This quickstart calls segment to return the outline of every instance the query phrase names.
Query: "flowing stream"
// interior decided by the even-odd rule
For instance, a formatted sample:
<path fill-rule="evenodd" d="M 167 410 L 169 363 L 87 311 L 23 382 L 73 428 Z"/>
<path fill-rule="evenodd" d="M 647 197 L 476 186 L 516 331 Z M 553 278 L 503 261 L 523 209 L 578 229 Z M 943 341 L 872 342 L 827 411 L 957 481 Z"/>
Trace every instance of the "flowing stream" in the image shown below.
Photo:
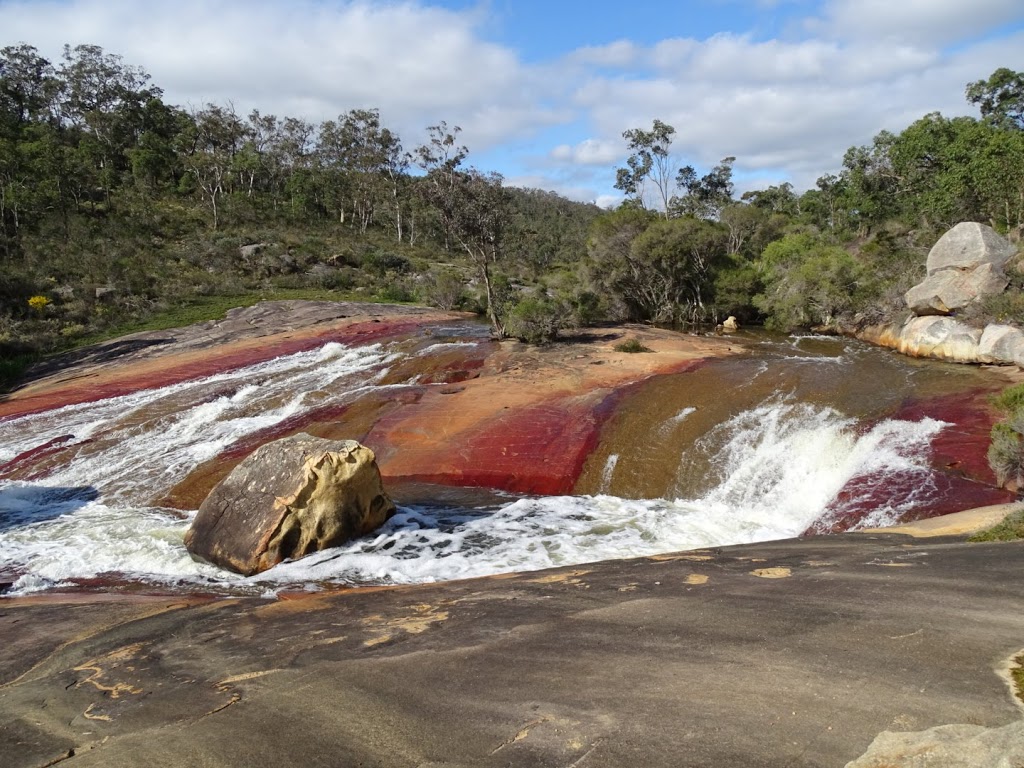
<path fill-rule="evenodd" d="M 928 463 L 933 440 L 947 425 L 935 419 L 904 420 L 880 417 L 891 404 L 940 380 L 975 375 L 932 364 L 930 368 L 850 341 L 809 337 L 755 339 L 742 357 L 709 366 L 706 373 L 669 377 L 642 413 L 617 414 L 593 460 L 593 495 L 536 498 L 446 491 L 437 502 L 402 505 L 391 521 L 370 537 L 244 578 L 192 560 L 181 542 L 192 515 L 150 505 L 186 474 L 241 439 L 310 409 L 348 403 L 385 386 L 398 391 L 415 382 L 382 384 L 390 368 L 407 354 L 397 346 L 346 347 L 336 343 L 208 378 L 0 422 L 0 464 L 52 443 L 75 447 L 72 458 L 39 470 L 39 477 L 0 481 L 0 581 L 11 582 L 8 596 L 71 586 L 102 576 L 154 587 L 245 594 L 269 594 L 280 589 L 317 589 L 326 584 L 408 583 L 458 578 L 797 536 L 827 515 L 839 492 L 858 476 L 882 484 L 896 477 L 913 492 L 878 503 L 859 525 L 893 522 L 909 507 L 934 492 Z M 630 428 L 648 442 L 645 453 L 630 436 Z M 722 393 L 722 381 L 734 381 L 729 394 Z M 456 344 L 486 343 L 470 338 Z"/>

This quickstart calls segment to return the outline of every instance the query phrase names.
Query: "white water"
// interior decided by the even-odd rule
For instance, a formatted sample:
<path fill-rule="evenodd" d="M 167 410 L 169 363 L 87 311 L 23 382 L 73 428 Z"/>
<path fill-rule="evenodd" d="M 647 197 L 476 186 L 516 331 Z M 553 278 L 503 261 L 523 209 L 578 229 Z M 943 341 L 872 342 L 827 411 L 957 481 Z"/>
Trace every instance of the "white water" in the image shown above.
<path fill-rule="evenodd" d="M 931 419 L 918 422 L 886 420 L 867 430 L 830 408 L 774 398 L 711 429 L 680 460 L 680 478 L 693 460 L 710 461 L 716 475 L 711 490 L 696 498 L 680 484 L 674 500 L 628 500 L 607 495 L 516 499 L 486 508 L 406 507 L 373 536 L 245 579 L 190 559 L 181 542 L 190 521 L 174 511 L 146 506 L 194 468 L 240 439 L 311 408 L 348 402 L 375 385 L 397 354 L 379 346 L 350 349 L 332 345 L 198 381 L 0 423 L 0 463 L 64 434 L 91 441 L 55 473 L 37 482 L 0 482 L 0 569 L 18 576 L 9 594 L 24 594 L 109 572 L 162 585 L 226 586 L 249 593 L 330 583 L 404 583 L 469 577 L 799 535 L 823 515 L 839 491 L 854 477 L 911 477 L 927 493 L 929 443 L 944 425 Z M 907 500 L 875 512 L 872 525 L 897 519 Z M 605 489 L 610 484 L 619 456 L 613 455 L 605 466 Z M 672 421 L 679 423 L 694 411 L 685 407 Z"/>

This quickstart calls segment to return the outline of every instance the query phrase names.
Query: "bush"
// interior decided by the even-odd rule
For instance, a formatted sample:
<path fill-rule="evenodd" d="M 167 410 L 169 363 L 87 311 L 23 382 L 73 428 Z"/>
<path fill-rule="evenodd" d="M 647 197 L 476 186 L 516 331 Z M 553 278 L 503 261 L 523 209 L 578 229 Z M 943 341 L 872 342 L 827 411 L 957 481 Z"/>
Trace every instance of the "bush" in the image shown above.
<path fill-rule="evenodd" d="M 563 304 L 545 297 L 531 297 L 520 300 L 508 315 L 506 323 L 506 333 L 527 343 L 538 344 L 550 343 L 556 339 L 559 331 L 568 324 L 569 312 Z"/>
<path fill-rule="evenodd" d="M 390 283 L 378 289 L 376 296 L 379 301 L 396 303 L 411 302 L 416 298 L 404 283 L 396 282 Z"/>
<path fill-rule="evenodd" d="M 645 346 L 636 337 L 622 342 L 614 347 L 615 351 L 626 353 L 646 353 L 653 352 L 653 350 Z"/>
<path fill-rule="evenodd" d="M 453 270 L 433 270 L 424 279 L 421 288 L 421 295 L 425 302 L 432 306 L 447 311 L 459 307 L 465 299 L 464 285 L 462 280 Z"/>
<path fill-rule="evenodd" d="M 412 270 L 412 263 L 403 256 L 387 252 L 373 251 L 364 256 L 362 262 L 363 269 L 381 277 L 389 273 L 406 274 Z"/>
<path fill-rule="evenodd" d="M 989 464 L 995 474 L 999 484 L 1018 489 L 1024 486 L 1024 383 L 1007 389 L 993 399 L 993 405 L 1005 414 L 1004 418 L 993 426 L 991 433 L 991 440 L 987 455 Z"/>

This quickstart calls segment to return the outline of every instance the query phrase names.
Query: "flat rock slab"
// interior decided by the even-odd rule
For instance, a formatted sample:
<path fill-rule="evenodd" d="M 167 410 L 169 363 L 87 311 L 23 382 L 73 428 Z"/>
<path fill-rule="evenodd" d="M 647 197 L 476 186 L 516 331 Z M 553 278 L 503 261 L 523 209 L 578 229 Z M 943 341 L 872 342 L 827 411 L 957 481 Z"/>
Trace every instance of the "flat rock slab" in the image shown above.
<path fill-rule="evenodd" d="M 0 602 L 0 635 L 18 640 L 0 645 L 0 754 L 8 768 L 47 766 L 73 753 L 73 766 L 601 766 L 840 766 L 861 756 L 881 732 L 918 732 L 954 723 L 1001 729 L 1024 716 L 1002 675 L 1010 658 L 1024 652 L 1024 543 L 968 544 L 949 538 L 921 541 L 900 535 L 849 535 L 701 551 L 435 585 L 302 595 L 276 601 L 252 599 L 201 601 L 154 597 L 86 602 L 55 597 Z"/>

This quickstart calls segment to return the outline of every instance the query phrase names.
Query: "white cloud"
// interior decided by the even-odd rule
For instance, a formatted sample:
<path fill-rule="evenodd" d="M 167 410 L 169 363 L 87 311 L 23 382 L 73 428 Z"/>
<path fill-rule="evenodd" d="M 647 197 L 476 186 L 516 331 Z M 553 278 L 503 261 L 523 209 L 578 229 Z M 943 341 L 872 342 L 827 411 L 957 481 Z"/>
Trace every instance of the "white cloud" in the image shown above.
<path fill-rule="evenodd" d="M 641 48 L 628 40 L 619 40 L 602 46 L 586 46 L 573 51 L 568 58 L 577 64 L 604 67 L 612 67 L 625 68 L 635 63 Z"/>
<path fill-rule="evenodd" d="M 1019 67 L 1024 32 L 979 42 L 983 32 L 1024 17 L 1020 0 L 833 0 L 793 24 L 791 36 L 764 40 L 736 29 L 704 39 L 668 37 L 647 47 L 626 39 L 570 51 L 554 60 L 528 65 L 516 50 L 484 39 L 487 4 L 462 13 L 428 5 L 431 0 L 294 0 L 146 0 L 0 0 L 0 45 L 25 40 L 56 61 L 63 43 L 95 43 L 148 70 L 173 104 L 232 103 L 241 114 L 255 107 L 263 112 L 321 120 L 355 108 L 380 107 L 384 121 L 412 147 L 422 139 L 425 126 L 443 120 L 460 127 L 472 154 L 502 147 L 492 156 L 519 160 L 499 169 L 514 181 L 589 200 L 613 193 L 614 167 L 625 161 L 624 129 L 649 126 L 655 117 L 676 126 L 674 149 L 681 162 L 708 168 L 726 155 L 737 156 L 737 172 L 748 178 L 790 179 L 797 187 L 811 186 L 818 175 L 838 169 L 847 146 L 866 143 L 881 129 L 899 130 L 931 110 L 953 115 L 974 113 L 963 97 L 964 86 L 1002 66 Z M 535 137 L 557 124 L 557 146 L 537 146 Z M 771 5 L 775 0 L 721 0 Z"/>
<path fill-rule="evenodd" d="M 600 139 L 589 138 L 573 146 L 566 144 L 556 146 L 550 153 L 550 157 L 558 162 L 585 165 L 607 166 L 619 160 L 624 152 L 624 143 L 620 141 L 612 141 Z"/>
<path fill-rule="evenodd" d="M 127 0 L 20 0 L 0 3 L 0 25 L 5 39 L 28 41 L 56 61 L 63 44 L 94 43 L 149 71 L 173 104 L 232 103 L 242 113 L 255 107 L 266 113 L 324 119 L 355 108 L 379 107 L 386 121 L 414 143 L 427 125 L 443 119 L 462 126 L 471 149 L 483 149 L 566 117 L 565 113 L 542 105 L 533 92 L 532 74 L 523 66 L 514 50 L 481 40 L 475 27 L 478 17 L 410 2 L 389 4 L 362 2 L 336 3 L 221 0 L 148 0 L 144 4 Z"/>
<path fill-rule="evenodd" d="M 800 188 L 811 186 L 819 175 L 839 169 L 846 148 L 868 142 L 881 129 L 899 131 L 931 110 L 948 114 L 974 114 L 962 96 L 966 82 L 986 77 L 998 66 L 1013 66 L 1024 44 L 1024 32 L 1006 37 L 962 47 L 951 53 L 934 46 L 864 40 L 845 43 L 829 39 L 756 41 L 745 35 L 721 34 L 703 41 L 664 41 L 648 50 L 649 61 L 658 68 L 652 76 L 621 77 L 591 76 L 573 92 L 574 104 L 593 121 L 593 140 L 612 140 L 626 127 L 648 127 L 656 117 L 677 128 L 673 149 L 679 164 L 693 163 L 706 169 L 728 154 L 736 156 L 738 172 L 788 176 Z M 621 165 L 625 158 L 624 150 L 616 162 Z"/>
<path fill-rule="evenodd" d="M 830 33 L 843 39 L 892 39 L 939 45 L 981 34 L 992 27 L 1021 20 L 1024 14 L 1019 0 L 891 0 L 830 0 L 826 5 L 823 18 L 811 21 L 811 29 Z"/>

